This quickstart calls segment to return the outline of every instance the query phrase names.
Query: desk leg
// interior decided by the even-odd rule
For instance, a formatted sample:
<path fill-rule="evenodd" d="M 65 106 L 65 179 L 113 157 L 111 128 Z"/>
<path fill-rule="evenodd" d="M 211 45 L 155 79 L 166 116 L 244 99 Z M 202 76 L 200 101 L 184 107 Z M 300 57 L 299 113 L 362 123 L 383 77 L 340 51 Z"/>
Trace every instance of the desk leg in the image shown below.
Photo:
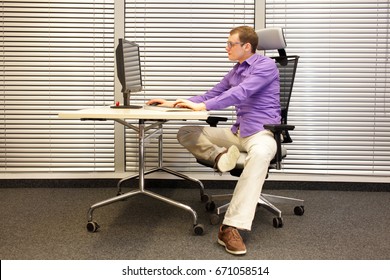
<path fill-rule="evenodd" d="M 93 213 L 95 209 L 114 203 L 120 201 L 125 200 L 130 197 L 140 194 L 143 194 L 171 205 L 183 209 L 192 214 L 193 220 L 193 230 L 196 235 L 202 235 L 204 231 L 204 228 L 202 224 L 198 224 L 197 219 L 198 221 L 198 216 L 195 210 L 194 210 L 189 206 L 168 198 L 153 192 L 147 191 L 134 190 L 130 192 L 111 198 L 105 200 L 94 204 L 90 208 L 88 212 L 88 217 L 87 230 L 90 232 L 94 232 L 98 230 L 100 226 L 93 220 Z"/>
<path fill-rule="evenodd" d="M 199 235 L 203 234 L 204 230 L 203 225 L 197 223 L 198 216 L 196 212 L 190 207 L 186 205 L 150 191 L 145 191 L 144 186 L 144 175 L 159 170 L 163 170 L 172 174 L 180 177 L 186 179 L 198 182 L 201 186 L 203 191 L 203 184 L 199 180 L 195 179 L 189 177 L 169 169 L 163 168 L 160 159 L 159 168 L 149 171 L 145 172 L 144 155 L 144 150 L 145 128 L 144 120 L 139 120 L 139 131 L 138 135 L 139 139 L 139 174 L 134 176 L 129 177 L 132 178 L 139 177 L 139 189 L 123 194 L 117 196 L 94 204 L 90 208 L 88 212 L 88 216 L 87 231 L 94 232 L 98 230 L 99 226 L 96 222 L 93 221 L 93 211 L 98 208 L 120 201 L 139 194 L 143 194 L 159 200 L 182 209 L 187 211 L 191 213 L 193 217 L 193 229 L 195 234 Z M 120 182 L 123 182 L 123 178 Z"/>
<path fill-rule="evenodd" d="M 140 121 L 139 138 L 139 173 L 122 179 L 118 182 L 117 186 L 118 190 L 118 195 L 122 194 L 122 190 L 121 186 L 123 182 L 139 177 L 139 174 L 143 174 L 143 176 L 147 175 L 151 173 L 159 171 L 163 171 L 175 176 L 198 184 L 200 188 L 200 197 L 202 202 L 206 202 L 210 199 L 209 195 L 205 194 L 204 187 L 203 183 L 199 180 L 176 171 L 169 168 L 163 167 L 163 132 L 158 138 L 158 167 L 147 171 L 145 171 L 144 162 L 144 148 L 145 128 L 144 123 Z M 140 177 L 140 188 L 144 189 L 144 177 L 142 180 Z M 162 124 L 160 124 L 158 129 L 162 130 Z M 143 182 L 141 185 L 141 181 Z"/>
<path fill-rule="evenodd" d="M 170 174 L 186 180 L 191 181 L 198 184 L 200 188 L 200 192 L 201 202 L 205 202 L 209 201 L 209 195 L 205 193 L 204 185 L 203 184 L 200 180 L 186 175 L 166 167 L 161 166 L 161 167 L 154 168 L 147 171 L 144 171 L 144 175 L 147 175 L 156 172 L 162 171 L 166 172 Z M 122 189 L 121 184 L 125 182 L 126 181 L 137 178 L 140 176 L 137 174 L 121 179 L 118 183 L 117 186 L 118 190 L 117 195 L 121 195 L 122 193 Z"/>
<path fill-rule="evenodd" d="M 168 173 L 176 176 L 183 179 L 194 182 L 199 184 L 200 188 L 200 194 L 201 200 L 202 202 L 206 202 L 209 201 L 209 195 L 205 194 L 204 190 L 204 186 L 202 182 L 201 181 L 197 179 L 186 175 L 171 169 L 164 167 L 160 167 L 158 170 L 164 171 Z"/>

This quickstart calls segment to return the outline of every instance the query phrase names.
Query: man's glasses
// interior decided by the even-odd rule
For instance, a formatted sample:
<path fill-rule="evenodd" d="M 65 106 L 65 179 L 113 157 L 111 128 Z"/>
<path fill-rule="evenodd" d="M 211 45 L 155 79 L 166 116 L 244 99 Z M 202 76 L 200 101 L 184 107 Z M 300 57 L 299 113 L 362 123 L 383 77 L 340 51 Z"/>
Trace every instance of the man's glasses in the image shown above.
<path fill-rule="evenodd" d="M 235 44 L 236 45 L 240 44 L 242 46 L 246 43 L 237 42 L 233 42 L 227 41 L 227 43 L 226 43 L 228 48 L 232 48 Z"/>

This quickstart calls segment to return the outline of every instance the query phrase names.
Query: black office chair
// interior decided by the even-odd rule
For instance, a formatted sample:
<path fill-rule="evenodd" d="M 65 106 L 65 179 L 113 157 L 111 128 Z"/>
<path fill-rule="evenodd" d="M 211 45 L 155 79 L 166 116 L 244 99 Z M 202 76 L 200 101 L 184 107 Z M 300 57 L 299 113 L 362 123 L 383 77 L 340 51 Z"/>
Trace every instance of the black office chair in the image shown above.
<path fill-rule="evenodd" d="M 272 57 L 275 61 L 279 70 L 280 80 L 280 84 L 281 120 L 281 124 L 276 124 L 264 125 L 265 128 L 273 132 L 277 145 L 277 152 L 268 169 L 276 169 L 280 170 L 282 159 L 286 156 L 287 152 L 282 144 L 293 142 L 288 132 L 296 127 L 292 125 L 287 124 L 287 118 L 289 105 L 299 56 L 287 56 L 285 49 L 286 45 L 282 28 L 270 28 L 256 31 L 259 38 L 259 43 L 258 50 L 273 50 L 277 49 L 279 53 L 279 57 Z M 275 228 L 279 228 L 283 226 L 282 212 L 272 203 L 297 203 L 294 209 L 295 215 L 303 215 L 304 211 L 304 201 L 300 199 L 279 196 L 262 193 L 259 199 L 258 204 L 277 216 L 273 220 L 273 224 Z M 210 224 L 218 224 L 220 220 L 220 214 L 225 213 L 229 205 L 229 203 L 216 208 L 215 200 L 226 200 L 232 197 L 232 194 L 224 194 L 222 195 L 212 195 L 206 205 L 206 210 L 216 212 L 210 216 Z M 238 177 L 241 175 L 247 153 L 241 153 L 235 168 L 229 172 L 232 175 Z M 211 116 L 206 122 L 211 126 L 217 126 L 220 121 L 226 121 L 228 118 L 216 117 Z M 198 162 L 204 165 L 201 161 Z"/>

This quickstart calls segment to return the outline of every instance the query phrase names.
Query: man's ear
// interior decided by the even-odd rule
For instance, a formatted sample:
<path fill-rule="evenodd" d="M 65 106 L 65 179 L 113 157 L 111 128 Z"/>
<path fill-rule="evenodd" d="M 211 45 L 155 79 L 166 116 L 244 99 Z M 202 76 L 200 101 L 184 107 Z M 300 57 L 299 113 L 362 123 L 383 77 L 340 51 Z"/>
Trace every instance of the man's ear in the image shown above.
<path fill-rule="evenodd" d="M 252 52 L 252 47 L 250 43 L 245 43 L 244 47 L 245 51 L 246 51 L 249 52 L 247 51 Z"/>

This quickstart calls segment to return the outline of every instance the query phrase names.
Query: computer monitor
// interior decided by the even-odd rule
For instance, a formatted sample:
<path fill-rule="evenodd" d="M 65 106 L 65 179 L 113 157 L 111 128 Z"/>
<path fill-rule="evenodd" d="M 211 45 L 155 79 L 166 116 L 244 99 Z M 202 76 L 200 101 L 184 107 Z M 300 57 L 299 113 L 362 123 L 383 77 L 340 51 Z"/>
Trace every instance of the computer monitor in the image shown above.
<path fill-rule="evenodd" d="M 140 57 L 139 48 L 138 44 L 126 40 L 121 38 L 116 49 L 116 54 L 117 76 L 122 86 L 123 100 L 123 104 L 117 104 L 111 107 L 113 108 L 142 108 L 142 106 L 134 105 L 130 105 L 130 96 L 132 92 L 138 92 L 142 90 L 142 78 L 140 62 Z"/>

